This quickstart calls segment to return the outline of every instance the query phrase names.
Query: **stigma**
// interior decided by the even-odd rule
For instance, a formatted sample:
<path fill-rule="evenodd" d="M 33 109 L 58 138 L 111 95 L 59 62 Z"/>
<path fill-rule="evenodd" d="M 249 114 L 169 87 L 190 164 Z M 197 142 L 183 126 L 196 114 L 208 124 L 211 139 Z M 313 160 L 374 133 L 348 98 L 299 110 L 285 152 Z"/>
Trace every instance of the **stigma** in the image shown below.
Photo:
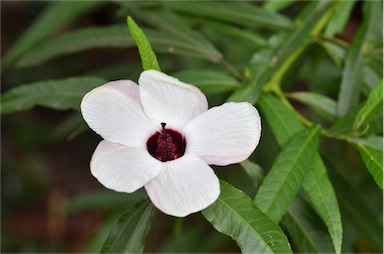
<path fill-rule="evenodd" d="M 175 130 L 166 128 L 166 123 L 161 123 L 162 130 L 155 133 L 148 139 L 147 144 L 147 149 L 150 154 L 155 158 L 163 162 L 171 161 L 176 159 L 184 155 L 185 151 L 186 143 L 185 139 L 182 134 Z"/>

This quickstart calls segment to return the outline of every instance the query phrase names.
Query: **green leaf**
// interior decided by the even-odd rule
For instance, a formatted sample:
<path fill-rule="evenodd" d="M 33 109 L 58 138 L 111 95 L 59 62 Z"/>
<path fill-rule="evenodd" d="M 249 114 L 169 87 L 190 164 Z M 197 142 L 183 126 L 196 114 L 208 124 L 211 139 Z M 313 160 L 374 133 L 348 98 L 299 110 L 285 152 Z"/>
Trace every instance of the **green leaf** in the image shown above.
<path fill-rule="evenodd" d="M 368 1 L 364 3 L 364 20 L 356 35 L 352 45 L 347 54 L 347 57 L 345 61 L 345 67 L 343 71 L 339 94 L 338 95 L 338 107 L 337 112 L 339 117 L 345 116 L 349 112 L 357 105 L 361 92 L 362 85 L 364 80 L 364 70 L 365 62 L 364 53 L 364 48 L 369 47 L 373 37 L 376 32 L 374 23 L 376 19 L 381 19 L 380 1 Z"/>
<path fill-rule="evenodd" d="M 357 148 L 368 170 L 373 177 L 377 185 L 383 190 L 383 137 L 371 137 L 369 138 L 359 138 L 353 139 L 354 143 L 353 143 Z"/>
<path fill-rule="evenodd" d="M 177 11 L 195 16 L 198 16 L 234 24 L 243 25 L 250 27 L 260 27 L 268 29 L 280 29 L 289 27 L 291 23 L 289 19 L 275 12 L 264 10 L 252 4 L 243 2 L 242 3 L 220 2 L 168 2 L 167 6 Z"/>
<path fill-rule="evenodd" d="M 154 214 L 154 208 L 151 202 L 147 199 L 140 202 L 130 209 L 124 214 L 120 218 L 112 231 L 105 242 L 100 252 L 101 253 L 142 253 L 144 246 L 145 237 L 149 231 L 151 224 L 152 218 Z"/>
<path fill-rule="evenodd" d="M 337 253 L 341 252 L 340 251 L 342 232 L 340 217 L 340 213 L 337 200 L 332 186 L 328 179 L 327 172 L 319 155 L 317 152 L 314 156 L 313 169 L 308 171 L 303 184 L 308 196 L 316 210 L 326 224 L 330 233 Z M 302 132 L 304 128 L 292 109 L 287 105 L 271 94 L 263 93 L 258 102 L 258 105 L 269 124 L 279 145 L 284 148 L 287 142 L 298 133 Z"/>
<path fill-rule="evenodd" d="M 152 69 L 156 70 L 161 71 L 160 67 L 157 60 L 156 56 L 146 36 L 143 32 L 137 25 L 134 20 L 130 17 L 128 17 L 127 20 L 127 24 L 130 32 L 138 47 L 139 53 L 141 58 L 143 69 L 146 70 Z"/>
<path fill-rule="evenodd" d="M 96 48 L 114 47 L 131 47 L 135 45 L 133 40 L 125 26 L 115 25 L 116 26 L 102 27 L 98 27 L 81 29 L 71 32 L 65 34 L 34 47 L 21 57 L 16 64 L 19 67 L 30 67 L 41 63 L 58 56 Z"/>
<path fill-rule="evenodd" d="M 264 177 L 263 169 L 260 166 L 253 162 L 249 160 L 246 160 L 240 163 L 241 166 L 250 178 L 253 180 L 255 189 L 256 188 L 258 188 L 262 181 L 263 181 Z"/>
<path fill-rule="evenodd" d="M 247 43 L 254 48 L 259 48 L 267 45 L 267 41 L 266 40 L 263 36 L 259 34 L 254 31 L 247 31 L 243 29 L 236 27 L 236 26 L 220 22 L 209 21 L 205 21 L 205 25 L 210 26 L 216 30 L 217 31 L 223 34 L 231 37 L 237 40 L 238 41 L 242 41 Z"/>
<path fill-rule="evenodd" d="M 272 220 L 278 223 L 284 215 L 287 209 L 299 191 L 307 174 L 312 168 L 312 164 L 316 153 L 319 140 L 319 127 L 313 127 L 297 134 L 290 140 L 276 159 L 270 171 L 265 178 L 256 195 L 255 201 L 259 208 L 269 216 L 270 216 Z"/>
<path fill-rule="evenodd" d="M 206 54 L 194 46 L 175 35 L 170 33 L 166 31 L 157 31 L 149 29 L 144 30 L 156 51 L 168 54 L 175 54 L 182 55 L 188 57 L 195 57 L 205 59 L 216 63 L 222 58 L 218 58 L 214 55 L 210 54 Z"/>
<path fill-rule="evenodd" d="M 320 45 L 325 49 L 328 54 L 340 69 L 342 68 L 344 59 L 346 54 L 346 49 L 335 43 L 327 41 L 320 41 Z"/>
<path fill-rule="evenodd" d="M 297 249 L 297 253 L 333 253 L 333 248 L 331 239 L 323 223 L 321 223 L 320 218 L 316 216 L 316 212 L 303 200 L 301 198 L 297 197 L 292 203 L 288 209 L 282 221 L 283 227 L 288 233 L 293 244 Z"/>
<path fill-rule="evenodd" d="M 342 239 L 342 225 L 339 207 L 335 193 L 332 185 L 328 177 L 327 171 L 323 162 L 318 152 L 315 156 L 313 163 L 313 168 L 308 173 L 305 179 L 303 186 L 305 190 L 312 205 L 325 223 L 331 236 L 336 253 L 341 253 Z"/>
<path fill-rule="evenodd" d="M 371 92 L 367 100 L 364 105 L 360 110 L 356 117 L 356 119 L 354 125 L 354 129 L 358 129 L 364 124 L 362 123 L 367 123 L 371 120 L 373 119 L 377 119 L 383 116 L 383 81 L 381 81 Z"/>
<path fill-rule="evenodd" d="M 278 98 L 272 94 L 268 93 L 263 93 L 260 97 L 257 105 L 260 109 L 272 130 L 277 142 L 281 147 L 285 147 L 285 144 L 297 133 L 305 129 L 304 127 L 298 119 L 293 109 L 289 107 L 285 104 Z"/>
<path fill-rule="evenodd" d="M 320 32 L 327 19 L 331 13 L 332 2 L 328 1 L 315 1 L 308 4 L 306 8 L 296 20 L 292 28 L 283 30 L 274 38 L 273 49 L 263 49 L 258 52 L 251 62 L 249 68 L 250 76 L 252 76 L 251 81 L 246 83 L 231 95 L 228 101 L 247 101 L 253 104 L 257 101 L 261 90 L 267 83 L 273 79 L 275 85 L 279 85 L 279 80 L 301 53 L 305 47 L 309 45 L 311 38 Z M 263 63 L 260 66 L 260 61 Z M 254 58 L 258 59 L 256 62 Z"/>
<path fill-rule="evenodd" d="M 80 103 L 84 95 L 91 90 L 107 82 L 106 80 L 94 77 L 74 77 L 61 80 L 40 81 L 19 86 L 8 91 L 1 96 L 1 105 L 2 103 L 1 112 L 3 114 L 7 114 L 30 109 L 35 106 L 43 106 L 59 110 L 73 109 L 80 110 Z"/>
<path fill-rule="evenodd" d="M 336 190 L 337 197 L 340 203 L 340 207 L 343 218 L 344 224 L 348 225 L 352 225 L 360 237 L 364 238 L 374 251 L 372 252 L 376 252 L 383 253 L 383 220 L 382 214 L 377 216 L 375 212 L 368 203 L 371 201 L 362 195 L 362 191 L 351 185 L 350 179 L 343 179 L 337 172 L 333 172 L 332 178 L 334 187 Z"/>
<path fill-rule="evenodd" d="M 103 244 L 103 243 L 108 236 L 110 232 L 110 229 L 113 228 L 113 227 L 120 216 L 121 212 L 120 214 L 114 213 L 110 215 L 101 222 L 92 236 L 92 237 L 85 245 L 81 250 L 81 253 L 99 253 L 100 250 Z"/>
<path fill-rule="evenodd" d="M 344 29 L 344 28 L 348 21 L 354 6 L 356 2 L 355 0 L 351 0 L 347 1 L 337 1 L 336 7 L 334 13 L 330 19 L 326 27 L 324 34 L 325 36 L 332 37 L 336 34 L 337 34 L 341 33 Z"/>
<path fill-rule="evenodd" d="M 336 111 L 337 105 L 335 101 L 323 95 L 315 93 L 307 92 L 294 92 L 289 94 L 289 98 L 292 98 L 298 101 L 311 108 L 325 118 L 327 121 L 332 122 L 336 119 Z"/>
<path fill-rule="evenodd" d="M 169 11 L 155 12 L 150 12 L 140 11 L 137 17 L 141 19 L 145 22 L 151 25 L 160 29 L 163 34 L 168 35 L 172 35 L 176 37 L 178 41 L 181 41 L 194 51 L 202 55 L 214 62 L 219 62 L 223 57 L 221 53 L 205 38 L 202 35 L 202 34 L 191 29 L 189 25 L 185 21 L 185 20 Z M 152 37 L 148 36 L 150 39 Z"/>
<path fill-rule="evenodd" d="M 178 72 L 173 75 L 174 77 L 178 78 L 184 82 L 192 84 L 196 86 L 202 90 L 206 95 L 212 94 L 216 94 L 224 92 L 232 91 L 240 85 L 236 79 L 229 75 L 225 73 L 219 71 L 209 70 L 187 70 Z"/>
<path fill-rule="evenodd" d="M 282 1 L 270 0 L 266 0 L 263 5 L 263 9 L 265 9 L 271 11 L 276 12 L 280 11 L 293 4 L 294 2 L 295 4 L 295 0 L 286 0 Z"/>
<path fill-rule="evenodd" d="M 288 240 L 277 224 L 272 221 L 268 216 L 261 212 L 252 200 L 245 194 L 231 185 L 223 181 L 220 181 L 221 191 L 219 198 L 210 206 L 204 210 L 202 212 L 206 219 L 220 232 L 230 236 L 237 242 L 243 253 L 292 253 Z"/>
<path fill-rule="evenodd" d="M 355 114 L 349 114 L 337 120 L 328 130 L 330 134 L 335 135 L 348 134 L 352 131 L 352 127 L 355 119 Z"/>
<path fill-rule="evenodd" d="M 75 3 L 70 1 L 58 1 L 56 2 L 49 3 L 48 7 L 44 10 L 26 31 L 22 34 L 8 51 L 2 60 L 2 69 L 7 67 L 34 46 L 46 38 L 54 31 L 67 24 L 78 16 L 94 8 L 104 4 L 102 1 L 80 1 Z"/>

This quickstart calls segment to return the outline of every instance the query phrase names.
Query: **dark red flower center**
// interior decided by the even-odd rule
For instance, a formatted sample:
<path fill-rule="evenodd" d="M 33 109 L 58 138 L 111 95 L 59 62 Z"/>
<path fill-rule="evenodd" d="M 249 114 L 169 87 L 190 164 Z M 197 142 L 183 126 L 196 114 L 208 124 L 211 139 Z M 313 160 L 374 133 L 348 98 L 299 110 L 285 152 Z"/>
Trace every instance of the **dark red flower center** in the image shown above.
<path fill-rule="evenodd" d="M 162 130 L 159 132 L 157 132 L 150 137 L 147 142 L 147 149 L 150 154 L 155 158 L 163 162 L 174 160 L 184 155 L 186 144 L 185 138 L 177 131 L 170 129 L 165 128 L 166 123 L 162 123 Z"/>

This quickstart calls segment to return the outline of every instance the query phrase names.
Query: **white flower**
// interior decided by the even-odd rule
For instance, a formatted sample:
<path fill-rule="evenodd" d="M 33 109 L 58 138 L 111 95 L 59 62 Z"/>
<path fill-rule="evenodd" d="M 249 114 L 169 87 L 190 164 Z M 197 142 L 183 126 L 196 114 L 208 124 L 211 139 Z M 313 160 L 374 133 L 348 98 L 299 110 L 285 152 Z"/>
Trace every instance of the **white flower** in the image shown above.
<path fill-rule="evenodd" d="M 222 166 L 240 162 L 248 158 L 257 146 L 261 132 L 260 118 L 257 110 L 250 103 L 226 103 L 208 110 L 207 99 L 199 89 L 158 71 L 149 70 L 142 73 L 137 84 L 129 80 L 113 81 L 92 90 L 84 96 L 81 105 L 83 117 L 89 126 L 104 139 L 97 146 L 90 163 L 91 173 L 106 187 L 116 191 L 131 193 L 144 186 L 153 204 L 164 213 L 180 217 L 202 210 L 211 204 L 218 198 L 220 191 L 219 181 L 209 164 Z"/>

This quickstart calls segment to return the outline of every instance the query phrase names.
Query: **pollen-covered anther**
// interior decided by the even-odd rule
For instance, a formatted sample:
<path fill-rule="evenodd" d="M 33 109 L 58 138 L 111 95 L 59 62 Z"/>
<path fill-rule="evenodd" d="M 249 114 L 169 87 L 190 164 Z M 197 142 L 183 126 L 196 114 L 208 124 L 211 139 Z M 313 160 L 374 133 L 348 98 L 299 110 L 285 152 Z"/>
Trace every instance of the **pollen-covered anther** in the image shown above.
<path fill-rule="evenodd" d="M 161 122 L 162 128 L 161 132 L 157 132 L 150 137 L 147 142 L 147 149 L 150 154 L 155 158 L 163 162 L 174 160 L 184 155 L 186 143 L 184 137 L 178 132 L 174 130 L 165 128 L 166 124 Z"/>

